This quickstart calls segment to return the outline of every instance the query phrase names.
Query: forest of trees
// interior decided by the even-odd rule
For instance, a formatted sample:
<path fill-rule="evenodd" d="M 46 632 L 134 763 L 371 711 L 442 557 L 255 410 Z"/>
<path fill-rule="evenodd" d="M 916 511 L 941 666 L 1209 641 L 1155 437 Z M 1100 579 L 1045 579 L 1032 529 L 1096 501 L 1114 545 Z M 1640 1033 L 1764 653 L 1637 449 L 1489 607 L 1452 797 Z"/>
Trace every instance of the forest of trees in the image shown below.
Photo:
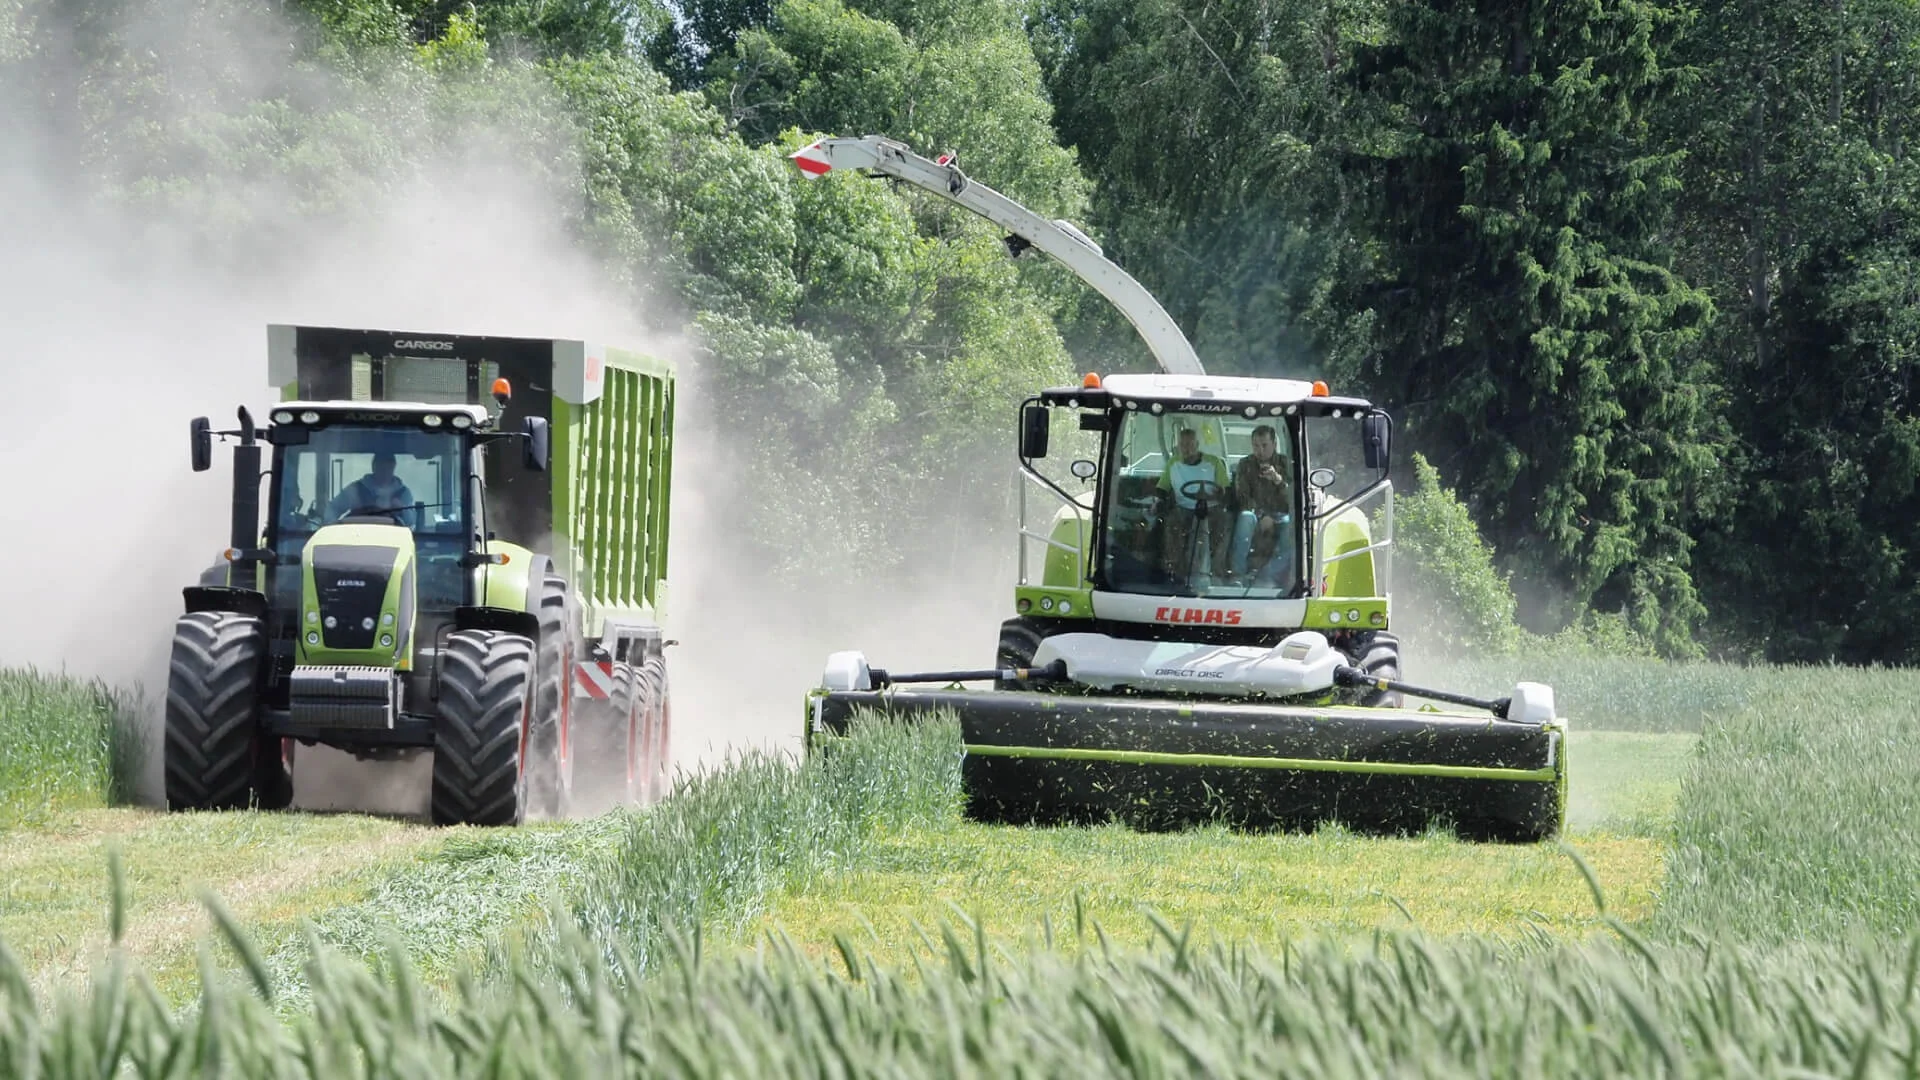
<path fill-rule="evenodd" d="M 141 0 L 0 0 L 0 85 L 34 104 L 33 125 L 75 133 L 64 168 L 106 199 L 194 214 L 212 239 L 272 227 L 264 209 L 222 195 L 263 171 L 296 181 L 303 218 L 352 213 L 353 191 L 401 171 L 420 147 L 483 123 L 576 197 L 571 227 L 652 320 L 696 331 L 708 386 L 763 437 L 741 450 L 789 466 L 755 496 L 760 536 L 818 534 L 823 507 L 889 507 L 886 516 L 844 514 L 824 547 L 768 542 L 760 565 L 792 574 L 881 567 L 946 506 L 1003 499 L 1012 403 L 1040 384 L 1149 362 L 1122 319 L 1055 266 L 1006 259 L 995 230 L 944 203 L 883 184 L 804 184 L 782 158 L 817 134 L 888 134 L 928 153 L 956 150 L 970 173 L 1044 213 L 1077 221 L 1174 313 L 1212 372 L 1316 377 L 1371 396 L 1396 414 L 1399 455 L 1420 454 L 1464 503 L 1512 584 L 1522 625 L 1549 634 L 1598 610 L 1665 655 L 1896 664 L 1920 659 L 1920 553 L 1909 539 L 1920 513 L 1920 429 L 1910 399 L 1920 302 L 1920 6 L 1892 0 L 1513 0 L 624 0 L 197 0 L 172 6 L 209 22 L 257 17 L 288 58 L 265 83 L 219 56 L 149 49 L 127 27 Z"/>

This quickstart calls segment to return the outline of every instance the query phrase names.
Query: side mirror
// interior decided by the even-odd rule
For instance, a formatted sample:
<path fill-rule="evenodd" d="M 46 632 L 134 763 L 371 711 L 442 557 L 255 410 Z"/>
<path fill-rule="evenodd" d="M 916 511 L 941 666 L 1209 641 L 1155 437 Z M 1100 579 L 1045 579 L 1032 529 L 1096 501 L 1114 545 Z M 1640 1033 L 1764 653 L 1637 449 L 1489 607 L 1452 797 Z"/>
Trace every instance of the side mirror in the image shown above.
<path fill-rule="evenodd" d="M 1369 413 L 1363 417 L 1361 426 L 1364 457 L 1366 468 L 1374 470 L 1384 470 L 1388 467 L 1389 453 L 1389 418 L 1383 413 Z"/>
<path fill-rule="evenodd" d="M 525 468 L 530 470 L 543 472 L 548 469 L 550 461 L 550 435 L 549 424 L 546 418 L 529 416 L 524 419 L 524 432 L 525 440 L 523 446 Z"/>
<path fill-rule="evenodd" d="M 1097 466 L 1092 460 L 1080 459 L 1071 463 L 1070 471 L 1073 476 L 1084 481 L 1090 480 L 1097 474 Z"/>
<path fill-rule="evenodd" d="M 1318 489 L 1325 489 L 1335 482 L 1336 474 L 1332 469 L 1321 467 L 1313 470 L 1309 473 L 1308 480 L 1311 485 Z"/>
<path fill-rule="evenodd" d="M 1050 431 L 1050 417 L 1048 408 L 1038 404 L 1029 404 L 1023 408 L 1019 450 L 1020 456 L 1025 459 L 1043 459 L 1047 454 Z"/>
<path fill-rule="evenodd" d="M 209 420 L 205 416 L 190 421 L 192 471 L 199 472 L 206 471 L 212 467 L 212 443 Z"/>

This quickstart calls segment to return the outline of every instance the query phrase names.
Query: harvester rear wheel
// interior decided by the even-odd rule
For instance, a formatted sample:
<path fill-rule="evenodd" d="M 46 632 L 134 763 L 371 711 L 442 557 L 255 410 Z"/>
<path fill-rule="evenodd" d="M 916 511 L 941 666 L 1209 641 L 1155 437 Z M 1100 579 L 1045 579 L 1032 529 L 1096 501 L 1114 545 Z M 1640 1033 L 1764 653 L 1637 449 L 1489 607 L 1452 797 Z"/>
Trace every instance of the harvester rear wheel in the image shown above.
<path fill-rule="evenodd" d="M 265 809 L 285 808 L 291 797 L 291 783 L 286 777 L 279 739 L 266 737 L 258 723 L 258 702 L 266 638 L 261 619 L 228 612 L 193 612 L 178 618 L 172 647 L 165 717 L 165 790 L 169 806 L 174 810 L 244 808 L 256 801 Z"/>
<path fill-rule="evenodd" d="M 540 817 L 563 818 L 570 810 L 574 758 L 571 742 L 572 727 L 568 713 L 571 707 L 571 667 L 576 651 L 573 647 L 574 609 L 573 596 L 564 577 L 545 572 L 536 614 L 541 625 L 535 676 L 533 720 L 529 749 L 531 780 L 531 811 Z"/>
<path fill-rule="evenodd" d="M 1396 636 L 1385 632 L 1368 632 L 1356 636 L 1350 645 L 1349 655 L 1355 659 L 1355 666 L 1371 677 L 1381 677 L 1397 681 L 1401 678 L 1400 646 Z M 1365 707 L 1384 708 L 1401 708 L 1404 704 L 1404 696 L 1398 691 L 1387 691 L 1369 688 L 1360 697 L 1359 704 Z"/>
<path fill-rule="evenodd" d="M 523 636 L 495 631 L 465 630 L 449 635 L 441 658 L 439 714 L 434 751 L 431 802 L 432 819 L 439 824 L 517 825 L 525 818 L 528 791 L 528 729 L 533 699 L 531 683 L 534 658 L 533 643 Z"/>
<path fill-rule="evenodd" d="M 1004 621 L 1001 628 L 995 667 L 1001 668 L 1030 666 L 1041 644 L 1055 629 L 1054 621 L 1020 617 Z M 1002 690 L 1033 690 L 1039 685 L 1029 680 L 996 680 L 994 688 Z"/>

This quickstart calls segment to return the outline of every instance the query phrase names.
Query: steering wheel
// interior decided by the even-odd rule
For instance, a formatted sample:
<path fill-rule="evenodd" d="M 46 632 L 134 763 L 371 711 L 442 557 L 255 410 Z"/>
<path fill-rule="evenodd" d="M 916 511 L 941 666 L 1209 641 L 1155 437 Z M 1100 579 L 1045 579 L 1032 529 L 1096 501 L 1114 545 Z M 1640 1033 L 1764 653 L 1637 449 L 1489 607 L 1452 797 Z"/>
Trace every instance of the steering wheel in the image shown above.
<path fill-rule="evenodd" d="M 1179 492 L 1182 496 L 1197 501 L 1205 500 L 1210 502 L 1219 498 L 1224 494 L 1224 487 L 1215 481 L 1204 479 L 1188 480 L 1180 486 Z"/>

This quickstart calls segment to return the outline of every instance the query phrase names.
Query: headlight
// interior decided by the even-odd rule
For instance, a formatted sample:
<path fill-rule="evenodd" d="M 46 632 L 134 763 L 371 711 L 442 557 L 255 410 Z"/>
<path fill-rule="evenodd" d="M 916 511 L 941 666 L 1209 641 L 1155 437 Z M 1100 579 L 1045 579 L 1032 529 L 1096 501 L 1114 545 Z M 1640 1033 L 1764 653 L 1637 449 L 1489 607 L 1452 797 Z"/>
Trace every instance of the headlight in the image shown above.
<path fill-rule="evenodd" d="M 1332 623 L 1339 623 L 1342 619 L 1342 613 L 1336 609 L 1328 612 L 1327 619 Z"/>
<path fill-rule="evenodd" d="M 289 424 L 293 422 L 294 416 L 291 411 L 283 410 L 272 413 L 272 421 L 277 424 Z"/>
<path fill-rule="evenodd" d="M 451 423 L 454 428 L 464 430 L 471 427 L 473 423 L 472 417 L 469 414 L 462 413 L 452 416 Z"/>
<path fill-rule="evenodd" d="M 307 424 L 314 424 L 319 422 L 320 418 L 320 414 L 314 410 L 307 410 L 300 414 L 300 421 Z"/>
<path fill-rule="evenodd" d="M 363 630 L 371 631 L 374 627 L 375 623 L 373 618 L 369 616 L 362 619 L 362 626 Z"/>
<path fill-rule="evenodd" d="M 394 645 L 394 640 L 391 634 L 382 634 L 379 639 L 381 647 L 390 648 Z"/>
<path fill-rule="evenodd" d="M 442 426 L 446 419 L 438 414 L 429 414 L 423 417 L 423 422 L 426 427 L 431 428 L 438 428 Z"/>
<path fill-rule="evenodd" d="M 385 613 L 382 617 L 382 625 L 390 627 L 394 624 L 394 617 L 392 613 Z"/>
<path fill-rule="evenodd" d="M 311 610 L 307 613 L 307 617 L 306 621 L 310 624 L 318 623 L 320 617 L 317 610 Z"/>
<path fill-rule="evenodd" d="M 1348 611 L 1347 616 L 1349 621 L 1357 623 L 1361 617 L 1360 609 L 1354 608 Z"/>
<path fill-rule="evenodd" d="M 1063 598 L 1058 604 L 1057 609 L 1060 614 L 1069 614 L 1072 610 L 1071 602 Z"/>
<path fill-rule="evenodd" d="M 337 628 L 337 619 L 333 616 L 327 616 L 324 620 L 323 625 L 330 630 Z"/>
<path fill-rule="evenodd" d="M 1248 405 L 1242 412 L 1247 418 L 1251 419 L 1257 416 L 1258 412 L 1257 406 Z"/>
<path fill-rule="evenodd" d="M 310 645 L 317 645 L 321 639 L 317 632 L 309 631 L 306 637 L 306 642 Z"/>
<path fill-rule="evenodd" d="M 1051 611 L 1055 607 L 1052 597 L 1043 597 L 1041 600 L 1041 606 L 1043 610 Z"/>

